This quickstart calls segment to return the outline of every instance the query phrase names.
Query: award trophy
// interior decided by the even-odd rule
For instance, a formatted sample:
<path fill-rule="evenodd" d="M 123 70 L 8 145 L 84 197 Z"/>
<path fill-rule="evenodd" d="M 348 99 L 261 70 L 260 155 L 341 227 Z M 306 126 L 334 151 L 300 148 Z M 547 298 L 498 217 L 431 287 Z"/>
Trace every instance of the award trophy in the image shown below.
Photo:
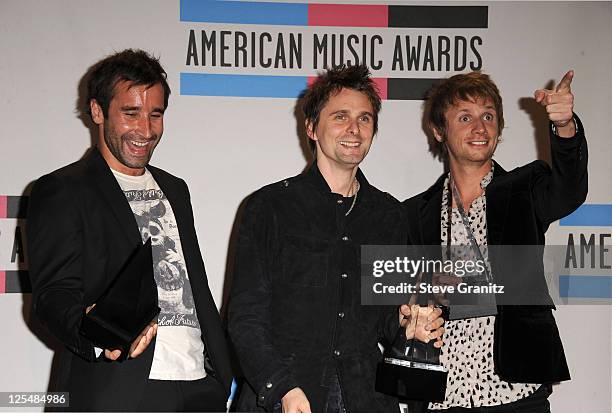
<path fill-rule="evenodd" d="M 80 333 L 100 348 L 121 350 L 120 361 L 125 360 L 128 356 L 131 345 L 141 332 L 159 313 L 157 290 L 153 272 L 151 239 L 149 238 L 144 245 L 140 244 L 131 255 L 119 273 L 115 277 L 106 291 L 96 302 L 96 306 L 83 317 L 80 328 Z"/>
<path fill-rule="evenodd" d="M 377 391 L 410 400 L 441 401 L 445 400 L 446 385 L 448 372 L 439 362 L 440 349 L 434 347 L 435 339 L 427 343 L 419 341 L 415 338 L 407 339 L 405 328 L 400 327 L 391 346 L 385 353 L 383 361 L 378 364 L 375 387 Z M 422 306 L 427 306 L 431 296 L 417 293 L 417 305 Z M 424 281 L 431 284 L 432 273 L 424 275 Z"/>

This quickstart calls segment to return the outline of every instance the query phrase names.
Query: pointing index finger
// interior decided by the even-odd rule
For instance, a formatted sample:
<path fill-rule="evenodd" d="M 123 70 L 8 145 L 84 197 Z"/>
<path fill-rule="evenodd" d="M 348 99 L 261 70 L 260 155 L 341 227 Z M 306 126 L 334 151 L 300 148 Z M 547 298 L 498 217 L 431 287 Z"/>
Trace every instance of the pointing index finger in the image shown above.
<path fill-rule="evenodd" d="M 557 92 L 569 92 L 571 89 L 571 83 L 573 79 L 574 74 L 574 70 L 569 70 L 564 76 L 557 86 L 555 90 Z"/>

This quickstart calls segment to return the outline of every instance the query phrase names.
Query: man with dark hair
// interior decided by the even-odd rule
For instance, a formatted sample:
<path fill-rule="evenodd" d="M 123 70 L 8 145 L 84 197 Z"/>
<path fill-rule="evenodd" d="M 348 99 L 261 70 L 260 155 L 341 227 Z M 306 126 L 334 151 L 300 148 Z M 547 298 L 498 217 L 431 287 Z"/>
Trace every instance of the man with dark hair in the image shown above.
<path fill-rule="evenodd" d="M 92 67 L 88 79 L 87 111 L 98 128 L 97 145 L 82 159 L 40 178 L 33 187 L 28 215 L 28 247 L 34 311 L 41 321 L 71 351 L 63 353 L 60 364 L 58 390 L 69 392 L 70 409 L 78 411 L 138 410 L 151 411 L 225 411 L 231 378 L 226 344 L 218 312 L 209 289 L 195 231 L 189 193 L 185 181 L 150 165 L 149 161 L 163 133 L 163 118 L 170 93 L 165 72 L 157 59 L 140 50 L 125 50 L 107 57 Z M 121 349 L 97 349 L 80 331 L 81 322 L 139 244 L 144 243 L 150 236 L 153 244 L 153 268 L 161 312 L 132 344 L 127 360 L 120 362 Z"/>
<path fill-rule="evenodd" d="M 239 228 L 233 284 L 229 307 L 229 330 L 247 381 L 239 395 L 238 411 L 269 411 L 290 413 L 329 412 L 398 412 L 398 400 L 374 391 L 376 367 L 382 356 L 377 342 L 391 341 L 398 328 L 410 319 L 410 307 L 402 306 L 400 314 L 396 308 L 365 307 L 360 304 L 360 246 L 367 244 L 389 245 L 405 243 L 400 205 L 394 198 L 369 184 L 359 167 L 369 150 L 376 130 L 381 102 L 367 68 L 362 66 L 332 68 L 318 77 L 301 99 L 307 133 L 315 148 L 316 160 L 305 173 L 264 187 L 250 196 Z M 418 313 L 422 321 L 416 335 L 420 340 L 438 339 L 442 333 L 440 311 L 429 308 Z M 408 330 L 407 336 L 413 337 L 416 332 Z"/>
<path fill-rule="evenodd" d="M 304 116 L 307 121 L 307 132 L 310 137 L 310 130 L 316 130 L 320 119 L 320 113 L 327 102 L 331 94 L 335 94 L 343 88 L 348 88 L 355 91 L 363 93 L 368 100 L 373 110 L 373 136 L 375 136 L 378 130 L 378 114 L 381 109 L 381 101 L 375 84 L 369 77 L 369 71 L 367 67 L 359 65 L 346 70 L 330 70 L 325 75 L 320 77 L 306 90 L 302 99 L 302 109 Z M 308 139 L 308 143 L 314 156 L 316 157 L 316 140 L 312 139 Z"/>
<path fill-rule="evenodd" d="M 497 297 L 497 306 L 490 306 L 487 312 L 468 317 L 454 319 L 452 301 L 450 305 L 451 319 L 445 326 L 445 343 L 441 350 L 440 361 L 449 370 L 445 401 L 428 406 L 432 411 L 525 412 L 548 412 L 552 383 L 570 379 L 569 373 L 558 331 L 552 312 L 553 306 L 544 277 L 541 248 L 533 247 L 518 261 L 504 255 L 517 250 L 486 248 L 497 245 L 544 246 L 546 231 L 551 223 L 571 213 L 585 200 L 587 193 L 587 149 L 583 126 L 573 111 L 573 97 L 570 87 L 574 71 L 569 71 L 554 90 L 536 90 L 535 99 L 546 108 L 550 124 L 551 166 L 542 161 L 536 161 L 507 172 L 492 159 L 504 125 L 502 99 L 497 87 L 487 75 L 477 72 L 452 76 L 433 88 L 425 104 L 424 122 L 434 141 L 434 149 L 446 160 L 448 169 L 430 189 L 404 202 L 409 220 L 409 243 L 424 245 L 464 246 L 483 257 L 489 253 L 491 275 L 496 284 L 505 286 L 504 294 Z"/>

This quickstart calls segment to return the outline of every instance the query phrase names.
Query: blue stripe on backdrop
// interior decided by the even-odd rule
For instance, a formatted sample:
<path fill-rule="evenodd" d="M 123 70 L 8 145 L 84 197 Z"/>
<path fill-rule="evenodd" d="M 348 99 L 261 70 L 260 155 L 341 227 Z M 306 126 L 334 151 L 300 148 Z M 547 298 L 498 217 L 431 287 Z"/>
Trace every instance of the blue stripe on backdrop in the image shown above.
<path fill-rule="evenodd" d="M 304 91 L 307 85 L 307 77 L 303 76 L 274 76 L 252 75 L 218 74 L 188 73 L 180 73 L 180 95 L 215 96 L 254 97 L 287 98 L 297 98 L 303 90 Z"/>
<path fill-rule="evenodd" d="M 566 298 L 612 298 L 612 276 L 600 276 L 578 275 L 559 275 L 559 293 L 561 297 Z"/>
<path fill-rule="evenodd" d="M 230 23 L 245 24 L 288 25 L 308 26 L 308 4 L 302 3 L 279 3 L 257 2 L 224 1 L 180 0 L 180 20 L 186 22 Z"/>
<path fill-rule="evenodd" d="M 559 221 L 560 226 L 612 226 L 612 204 L 584 204 L 571 214 Z"/>

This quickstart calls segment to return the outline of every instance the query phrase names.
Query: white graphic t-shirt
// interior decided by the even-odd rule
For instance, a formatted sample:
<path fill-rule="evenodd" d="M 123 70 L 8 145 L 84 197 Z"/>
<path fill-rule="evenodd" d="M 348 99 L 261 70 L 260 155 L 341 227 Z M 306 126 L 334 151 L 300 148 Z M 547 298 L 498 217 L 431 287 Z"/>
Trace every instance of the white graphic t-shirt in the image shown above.
<path fill-rule="evenodd" d="M 158 319 L 158 329 L 152 365 L 149 378 L 159 380 L 196 380 L 207 376 L 204 367 L 204 345 L 201 338 L 201 333 L 176 221 L 170 204 L 148 170 L 141 176 L 126 175 L 112 170 L 128 201 L 138 225 L 144 243 L 149 237 L 151 238 L 154 273 L 158 294 L 158 304 L 161 309 Z"/>

